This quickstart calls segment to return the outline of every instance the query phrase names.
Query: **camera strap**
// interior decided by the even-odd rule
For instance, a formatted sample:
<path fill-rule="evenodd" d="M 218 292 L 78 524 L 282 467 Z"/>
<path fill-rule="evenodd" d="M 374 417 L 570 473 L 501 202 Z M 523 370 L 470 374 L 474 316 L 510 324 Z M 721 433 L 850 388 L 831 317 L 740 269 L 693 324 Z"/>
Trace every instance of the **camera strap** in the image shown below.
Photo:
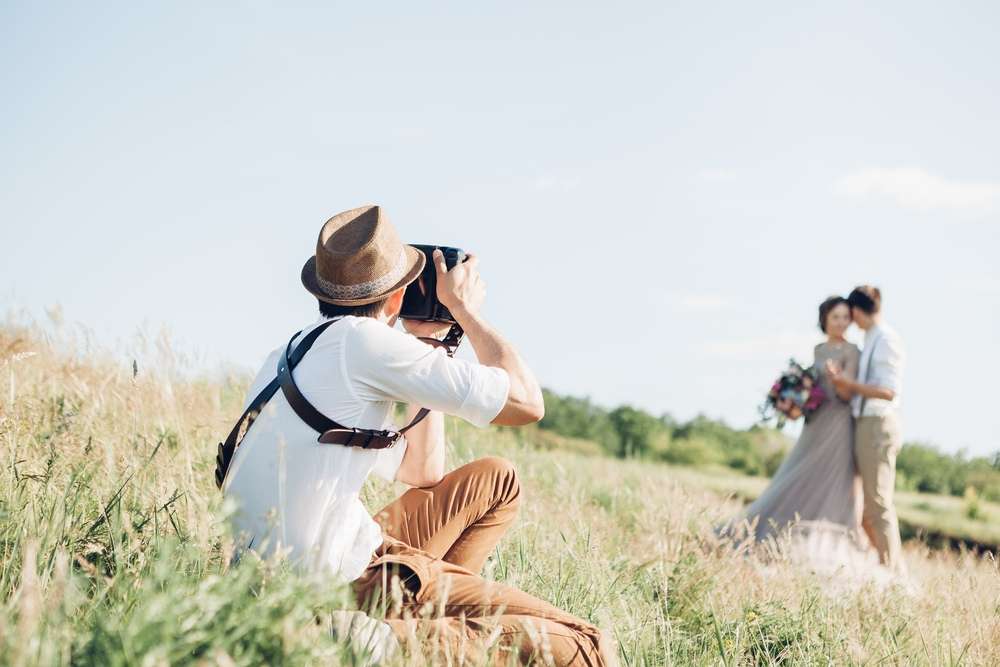
<path fill-rule="evenodd" d="M 418 339 L 434 347 L 440 347 L 445 349 L 449 357 L 453 357 L 464 336 L 464 331 L 459 324 L 453 323 L 444 338 L 440 339 L 425 337 L 419 337 Z"/>
<path fill-rule="evenodd" d="M 215 479 L 217 486 L 221 488 L 235 453 L 246 434 L 265 405 L 280 388 L 290 406 L 299 418 L 320 434 L 317 442 L 370 449 L 383 449 L 393 446 L 403 434 L 425 418 L 431 412 L 426 408 L 421 408 L 410 422 L 399 431 L 352 428 L 346 427 L 324 415 L 303 396 L 294 379 L 292 372 L 322 333 L 340 318 L 336 318 L 323 323 L 308 333 L 293 351 L 292 346 L 301 331 L 292 336 L 279 362 L 276 377 L 254 398 L 238 420 L 224 443 L 219 443 L 216 462 Z M 436 347 L 444 347 L 449 356 L 453 356 L 464 334 L 460 326 L 454 323 L 443 340 L 424 338 L 419 339 Z"/>

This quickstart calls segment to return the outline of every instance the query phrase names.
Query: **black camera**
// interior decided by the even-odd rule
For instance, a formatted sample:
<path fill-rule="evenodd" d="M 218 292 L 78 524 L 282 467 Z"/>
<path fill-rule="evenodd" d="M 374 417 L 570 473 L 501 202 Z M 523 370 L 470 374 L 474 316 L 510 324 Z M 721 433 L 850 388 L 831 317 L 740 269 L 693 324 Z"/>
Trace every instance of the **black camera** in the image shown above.
<path fill-rule="evenodd" d="M 407 288 L 404 295 L 400 317 L 406 319 L 443 322 L 455 324 L 455 320 L 447 308 L 437 300 L 436 285 L 437 274 L 433 258 L 433 250 L 441 249 L 448 270 L 467 259 L 465 252 L 460 248 L 412 244 L 414 248 L 424 253 L 426 260 L 425 265 L 420 275 Z"/>

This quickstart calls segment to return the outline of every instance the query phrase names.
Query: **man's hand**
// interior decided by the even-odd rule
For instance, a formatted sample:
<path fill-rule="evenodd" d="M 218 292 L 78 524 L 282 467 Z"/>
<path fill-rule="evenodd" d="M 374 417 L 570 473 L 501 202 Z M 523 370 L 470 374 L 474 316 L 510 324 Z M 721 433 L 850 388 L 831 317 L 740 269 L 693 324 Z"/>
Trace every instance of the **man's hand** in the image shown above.
<path fill-rule="evenodd" d="M 834 386 L 834 390 L 838 397 L 845 401 L 849 401 L 853 396 L 856 390 L 856 383 L 852 381 L 843 375 L 843 370 L 840 364 L 839 364 L 828 358 L 825 365 L 826 371 Z"/>
<path fill-rule="evenodd" d="M 838 393 L 843 392 L 849 392 L 853 393 L 853 383 L 849 380 L 838 373 L 836 374 L 831 374 L 830 377 L 833 384 Z"/>
<path fill-rule="evenodd" d="M 486 295 L 486 287 L 480 276 L 478 269 L 478 256 L 468 253 L 466 261 L 458 264 L 449 271 L 442 252 L 437 248 L 433 253 L 433 259 L 437 273 L 437 300 L 454 314 L 465 313 L 472 315 L 478 314 Z"/>
<path fill-rule="evenodd" d="M 835 388 L 839 394 L 848 392 L 852 390 L 851 383 L 849 379 L 843 376 L 841 366 L 829 358 L 826 362 L 825 367 L 828 375 Z"/>

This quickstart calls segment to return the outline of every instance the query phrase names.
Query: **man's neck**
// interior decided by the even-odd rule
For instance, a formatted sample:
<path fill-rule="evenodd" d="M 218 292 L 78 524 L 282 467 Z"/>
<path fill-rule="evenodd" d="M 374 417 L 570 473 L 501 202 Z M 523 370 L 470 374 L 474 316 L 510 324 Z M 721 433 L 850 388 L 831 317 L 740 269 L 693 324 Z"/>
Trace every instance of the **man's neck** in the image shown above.
<path fill-rule="evenodd" d="M 869 326 L 865 331 L 865 336 L 867 340 L 873 337 L 879 329 L 881 325 L 880 319 L 874 319 L 874 317 Z"/>

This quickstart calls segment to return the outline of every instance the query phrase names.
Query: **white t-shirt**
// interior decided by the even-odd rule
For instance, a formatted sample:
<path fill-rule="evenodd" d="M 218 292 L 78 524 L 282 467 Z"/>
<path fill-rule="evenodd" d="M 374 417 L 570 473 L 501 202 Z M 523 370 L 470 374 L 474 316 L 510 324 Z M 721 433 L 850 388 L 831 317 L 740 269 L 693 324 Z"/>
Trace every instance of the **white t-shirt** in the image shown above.
<path fill-rule="evenodd" d="M 298 418 L 279 389 L 257 417 L 234 456 L 222 491 L 238 503 L 233 520 L 238 549 L 252 548 L 265 557 L 279 550 L 308 572 L 338 576 L 349 582 L 361 575 L 382 540 L 381 531 L 358 498 L 362 486 L 371 471 L 388 480 L 394 479 L 406 449 L 405 440 L 383 451 L 318 443 L 319 434 Z M 434 348 L 373 318 L 347 316 L 324 331 L 293 372 L 302 394 L 322 413 L 345 426 L 375 429 L 392 428 L 391 417 L 394 402 L 417 405 L 463 418 L 476 426 L 489 425 L 506 403 L 510 381 L 506 371 L 447 356 L 441 348 Z M 246 405 L 276 376 L 278 361 L 287 344 L 283 344 L 269 355 L 249 390 Z M 323 317 L 302 332 L 305 333 L 327 321 Z"/>

